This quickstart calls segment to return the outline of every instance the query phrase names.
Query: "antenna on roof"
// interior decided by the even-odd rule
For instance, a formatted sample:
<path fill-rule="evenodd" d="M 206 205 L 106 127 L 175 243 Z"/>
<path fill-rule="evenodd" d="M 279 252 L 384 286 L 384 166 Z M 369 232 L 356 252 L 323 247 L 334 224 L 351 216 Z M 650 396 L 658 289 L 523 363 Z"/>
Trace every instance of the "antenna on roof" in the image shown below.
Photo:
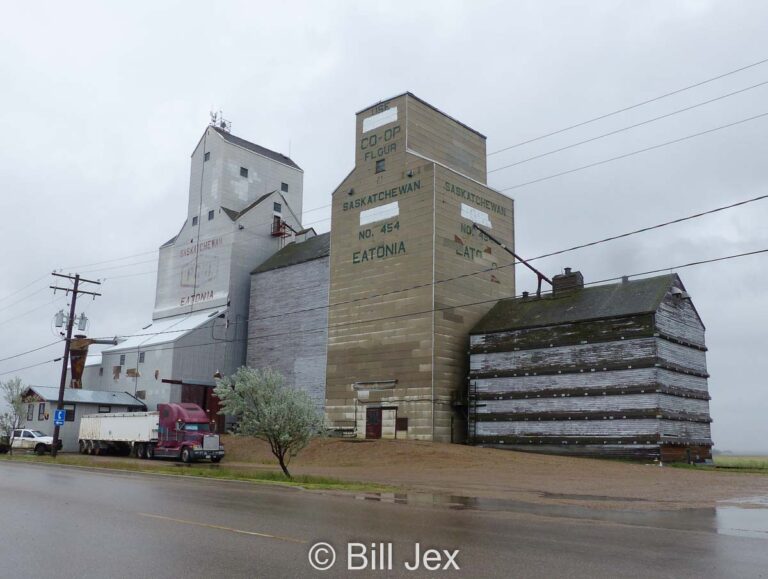
<path fill-rule="evenodd" d="M 211 126 L 217 127 L 227 132 L 231 132 L 231 122 L 223 118 L 223 113 L 220 109 L 218 112 L 213 111 L 213 110 L 209 112 L 211 120 L 209 124 Z"/>

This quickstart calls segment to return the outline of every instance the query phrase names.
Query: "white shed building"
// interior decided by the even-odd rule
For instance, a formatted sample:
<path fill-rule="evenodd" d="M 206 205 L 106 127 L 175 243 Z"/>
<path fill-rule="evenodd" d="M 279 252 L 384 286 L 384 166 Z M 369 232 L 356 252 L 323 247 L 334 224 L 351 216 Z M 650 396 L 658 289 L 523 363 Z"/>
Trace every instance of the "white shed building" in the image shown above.
<path fill-rule="evenodd" d="M 67 388 L 64 394 L 65 423 L 60 430 L 60 438 L 62 442 L 62 452 L 74 452 L 78 450 L 78 431 L 81 417 L 88 414 L 139 411 L 147 409 L 142 401 L 125 392 L 109 392 Z M 48 435 L 52 435 L 54 430 L 54 411 L 57 407 L 59 388 L 51 387 L 29 386 L 23 394 L 24 406 L 24 427 L 38 430 Z"/>

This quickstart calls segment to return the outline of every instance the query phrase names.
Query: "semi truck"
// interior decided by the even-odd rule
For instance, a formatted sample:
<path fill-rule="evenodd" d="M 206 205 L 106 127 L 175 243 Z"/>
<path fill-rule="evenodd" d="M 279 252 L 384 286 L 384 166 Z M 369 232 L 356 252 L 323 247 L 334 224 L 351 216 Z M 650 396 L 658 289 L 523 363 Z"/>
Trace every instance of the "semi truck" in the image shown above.
<path fill-rule="evenodd" d="M 79 450 L 81 454 L 98 455 L 112 453 L 135 456 L 144 459 L 152 459 L 157 457 L 174 458 L 190 463 L 199 459 L 209 459 L 215 463 L 220 462 L 225 454 L 219 435 L 212 431 L 212 424 L 207 415 L 199 406 L 189 403 L 173 404 L 157 404 L 157 411 L 86 415 L 81 418 L 79 433 Z"/>

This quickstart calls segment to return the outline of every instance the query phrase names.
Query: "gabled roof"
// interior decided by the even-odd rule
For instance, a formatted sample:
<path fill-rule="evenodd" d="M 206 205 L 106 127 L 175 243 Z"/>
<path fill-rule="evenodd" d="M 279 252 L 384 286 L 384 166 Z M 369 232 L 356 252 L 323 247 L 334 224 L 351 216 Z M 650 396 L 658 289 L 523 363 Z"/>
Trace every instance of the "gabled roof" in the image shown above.
<path fill-rule="evenodd" d="M 673 284 L 682 285 L 676 273 L 613 284 L 599 285 L 563 292 L 556 295 L 548 294 L 541 297 L 514 298 L 499 301 L 472 329 L 471 334 L 487 333 L 600 319 L 652 313 L 656 311 Z"/>
<path fill-rule="evenodd" d="M 180 234 L 187 222 L 187 220 L 185 220 L 182 226 L 177 234 L 172 238 L 159 247 L 161 248 L 160 249 L 173 245 L 178 238 Z"/>
<path fill-rule="evenodd" d="M 269 158 L 298 170 L 302 170 L 293 160 L 286 156 L 241 138 L 235 136 L 219 127 L 212 126 L 212 128 L 228 142 L 235 145 L 245 148 L 262 156 Z"/>
<path fill-rule="evenodd" d="M 330 232 L 310 238 L 302 242 L 294 242 L 289 244 L 264 262 L 251 272 L 255 274 L 286 267 L 326 257 L 330 255 Z"/>
<path fill-rule="evenodd" d="M 270 192 L 263 195 L 247 206 L 239 212 L 228 208 L 222 207 L 222 209 L 225 213 L 233 221 L 235 221 L 252 209 L 257 206 L 273 194 L 276 193 L 276 189 Z"/>
<path fill-rule="evenodd" d="M 145 404 L 133 396 L 125 392 L 120 392 L 100 391 L 65 388 L 64 393 L 64 403 L 71 403 L 92 404 L 125 406 L 135 408 L 146 408 Z M 34 393 L 44 401 L 54 401 L 58 400 L 59 389 L 55 387 L 30 386 L 24 391 L 24 396 Z"/>

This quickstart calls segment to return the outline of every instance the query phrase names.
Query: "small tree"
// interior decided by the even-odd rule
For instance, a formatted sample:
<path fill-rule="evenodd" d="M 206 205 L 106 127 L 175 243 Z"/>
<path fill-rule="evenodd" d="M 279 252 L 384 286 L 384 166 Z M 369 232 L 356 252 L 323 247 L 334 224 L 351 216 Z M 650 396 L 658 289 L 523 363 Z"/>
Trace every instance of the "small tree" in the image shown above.
<path fill-rule="evenodd" d="M 23 403 L 22 396 L 25 389 L 21 380 L 18 376 L 5 382 L 0 382 L 0 396 L 3 402 L 8 406 L 8 410 L 0 416 L 0 434 L 8 438 L 9 448 L 9 452 L 13 454 L 13 447 L 14 431 L 23 425 Z"/>
<path fill-rule="evenodd" d="M 299 451 L 306 447 L 312 438 L 320 433 L 323 421 L 315 405 L 306 392 L 285 386 L 283 376 L 278 372 L 270 369 L 260 370 L 242 367 L 232 376 L 219 381 L 214 393 L 221 402 L 221 414 L 231 415 L 237 419 L 237 424 L 234 430 L 236 434 L 261 438 L 269 443 L 271 451 L 277 459 L 284 474 L 291 479 L 287 466 L 291 458 L 297 455 Z"/>

